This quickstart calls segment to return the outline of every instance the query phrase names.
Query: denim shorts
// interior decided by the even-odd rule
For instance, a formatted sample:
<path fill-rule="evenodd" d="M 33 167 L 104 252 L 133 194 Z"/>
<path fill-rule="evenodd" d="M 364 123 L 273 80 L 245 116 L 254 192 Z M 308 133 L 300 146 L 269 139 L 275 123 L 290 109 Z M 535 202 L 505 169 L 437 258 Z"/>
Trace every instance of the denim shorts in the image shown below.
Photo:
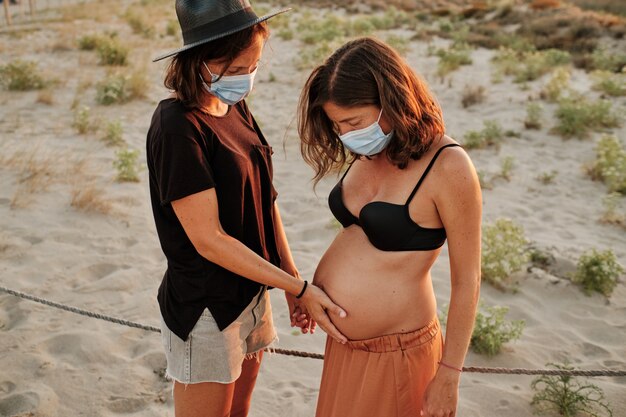
<path fill-rule="evenodd" d="M 162 342 L 166 353 L 167 367 L 166 373 L 169 378 L 184 384 L 189 384 L 205 382 L 214 382 L 226 384 L 236 381 L 240 376 L 244 359 L 258 357 L 258 353 L 276 341 L 277 337 L 276 331 L 273 325 L 269 292 L 263 287 L 237 319 L 222 331 L 220 331 L 215 320 L 206 308 L 185 341 L 169 330 L 161 316 L 161 328 Z"/>

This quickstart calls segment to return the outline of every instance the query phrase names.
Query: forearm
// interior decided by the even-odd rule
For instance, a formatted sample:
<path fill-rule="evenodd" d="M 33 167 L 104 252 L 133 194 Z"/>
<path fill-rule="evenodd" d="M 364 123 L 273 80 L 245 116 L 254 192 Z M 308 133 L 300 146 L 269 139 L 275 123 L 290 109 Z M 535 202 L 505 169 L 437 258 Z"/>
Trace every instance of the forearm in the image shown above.
<path fill-rule="evenodd" d="M 473 329 L 477 304 L 479 296 L 479 278 L 477 275 L 464 277 L 457 282 L 452 284 L 450 302 L 446 326 L 446 335 L 442 360 L 446 364 L 455 367 L 462 368 L 469 345 Z"/>
<path fill-rule="evenodd" d="M 197 249 L 200 254 L 210 261 L 234 273 L 262 284 L 278 288 L 294 295 L 299 294 L 302 289 L 302 281 L 292 276 L 264 259 L 242 243 L 236 239 L 224 233 L 217 233 L 210 240 L 212 244 Z"/>
<path fill-rule="evenodd" d="M 274 204 L 274 219 L 276 238 L 277 247 L 281 260 L 281 268 L 290 272 L 296 272 L 296 269 L 292 254 L 289 247 L 287 238 L 278 206 L 276 202 Z"/>

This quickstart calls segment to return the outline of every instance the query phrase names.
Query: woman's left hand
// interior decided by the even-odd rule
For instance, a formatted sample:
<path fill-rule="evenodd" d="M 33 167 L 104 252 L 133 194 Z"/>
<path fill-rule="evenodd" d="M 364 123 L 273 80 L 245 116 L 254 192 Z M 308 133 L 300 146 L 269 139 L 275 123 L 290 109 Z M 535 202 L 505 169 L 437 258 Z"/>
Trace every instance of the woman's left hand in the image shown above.
<path fill-rule="evenodd" d="M 315 321 L 310 316 L 306 310 L 306 307 L 293 295 L 285 292 L 285 295 L 288 306 L 291 327 L 299 327 L 302 333 L 314 332 L 316 325 Z M 299 274 L 295 266 L 290 267 L 286 267 L 280 268 L 294 277 L 300 278 Z"/>
<path fill-rule="evenodd" d="M 444 368 L 440 368 L 434 378 L 428 386 L 425 392 L 423 404 L 421 412 L 421 417 L 455 417 L 456 413 L 458 398 L 458 392 L 460 373 L 455 370 Z"/>

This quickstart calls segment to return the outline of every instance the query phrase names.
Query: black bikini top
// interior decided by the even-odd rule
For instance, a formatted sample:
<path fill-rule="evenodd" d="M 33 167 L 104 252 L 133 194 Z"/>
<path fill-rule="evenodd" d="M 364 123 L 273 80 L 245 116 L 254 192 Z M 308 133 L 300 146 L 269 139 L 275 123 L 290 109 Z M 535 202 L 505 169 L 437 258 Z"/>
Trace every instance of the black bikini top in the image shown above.
<path fill-rule="evenodd" d="M 414 196 L 442 150 L 448 147 L 461 146 L 457 144 L 448 144 L 440 148 L 435 154 L 404 205 L 396 204 L 380 201 L 369 202 L 361 209 L 358 218 L 347 209 L 343 201 L 342 190 L 342 182 L 351 166 L 346 171 L 340 180 L 330 193 L 328 201 L 331 212 L 344 228 L 354 224 L 359 225 L 367 236 L 370 242 L 377 248 L 384 251 L 425 251 L 437 249 L 443 245 L 446 239 L 446 233 L 444 228 L 427 228 L 419 226 L 410 218 L 409 205 Z"/>

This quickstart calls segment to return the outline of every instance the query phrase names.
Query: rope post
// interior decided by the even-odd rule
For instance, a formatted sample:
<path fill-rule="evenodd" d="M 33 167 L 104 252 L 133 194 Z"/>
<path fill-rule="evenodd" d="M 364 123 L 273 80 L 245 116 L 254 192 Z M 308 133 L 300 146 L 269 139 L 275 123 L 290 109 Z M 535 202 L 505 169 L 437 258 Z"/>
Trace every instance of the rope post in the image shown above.
<path fill-rule="evenodd" d="M 7 23 L 9 26 L 12 25 L 12 22 L 10 13 L 9 8 L 9 4 L 8 4 L 10 0 L 3 0 L 3 4 L 4 8 L 5 16 Z"/>

